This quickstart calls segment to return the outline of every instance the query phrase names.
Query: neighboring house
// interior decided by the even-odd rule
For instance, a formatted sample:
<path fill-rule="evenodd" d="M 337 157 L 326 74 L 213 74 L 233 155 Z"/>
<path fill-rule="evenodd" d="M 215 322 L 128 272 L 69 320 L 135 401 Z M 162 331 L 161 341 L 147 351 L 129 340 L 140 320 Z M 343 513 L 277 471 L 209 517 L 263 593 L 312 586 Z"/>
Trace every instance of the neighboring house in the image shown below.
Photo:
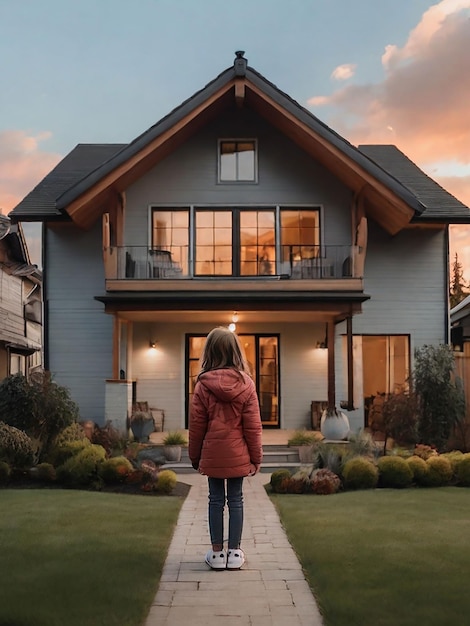
<path fill-rule="evenodd" d="M 311 426 L 311 401 L 346 407 L 353 430 L 367 425 L 367 408 L 375 394 L 396 391 L 406 384 L 416 346 L 449 342 L 448 279 L 448 224 L 470 223 L 470 210 L 426 175 L 393 145 L 354 147 L 249 66 L 241 53 L 237 53 L 235 64 L 129 144 L 97 145 L 80 144 L 9 214 L 14 221 L 44 221 L 45 326 L 45 365 L 79 404 L 82 418 L 124 426 L 134 400 L 165 410 L 165 429 L 184 428 L 205 334 L 215 326 L 235 322 L 257 383 L 264 426 L 285 429 Z"/>
<path fill-rule="evenodd" d="M 20 224 L 9 227 L 3 218 L 0 224 L 0 381 L 12 374 L 21 373 L 28 377 L 32 370 L 42 365 L 42 275 L 36 265 L 31 265 L 24 235 Z"/>

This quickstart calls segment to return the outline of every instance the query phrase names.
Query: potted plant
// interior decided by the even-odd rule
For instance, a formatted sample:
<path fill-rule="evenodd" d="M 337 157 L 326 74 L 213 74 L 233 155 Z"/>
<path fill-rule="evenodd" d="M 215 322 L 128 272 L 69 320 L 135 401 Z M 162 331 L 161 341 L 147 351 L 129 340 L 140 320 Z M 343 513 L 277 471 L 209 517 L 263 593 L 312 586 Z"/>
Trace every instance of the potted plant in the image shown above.
<path fill-rule="evenodd" d="M 163 440 L 164 452 L 165 457 L 167 461 L 178 462 L 181 460 L 182 450 L 182 446 L 187 446 L 187 441 L 186 437 L 182 432 L 178 431 L 172 431 L 167 433 Z"/>
<path fill-rule="evenodd" d="M 298 447 L 299 459 L 301 463 L 311 463 L 313 460 L 313 447 L 317 440 L 317 436 L 315 433 L 304 430 L 297 430 L 288 440 L 288 447 Z"/>

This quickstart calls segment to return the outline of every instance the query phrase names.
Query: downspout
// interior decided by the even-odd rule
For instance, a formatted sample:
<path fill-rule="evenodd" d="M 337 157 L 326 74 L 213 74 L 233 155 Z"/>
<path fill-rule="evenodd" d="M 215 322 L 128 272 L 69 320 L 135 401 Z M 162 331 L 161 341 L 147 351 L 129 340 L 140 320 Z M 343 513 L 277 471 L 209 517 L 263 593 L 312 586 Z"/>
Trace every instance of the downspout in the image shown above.
<path fill-rule="evenodd" d="M 447 224 L 445 229 L 444 266 L 446 267 L 445 278 L 445 292 L 444 296 L 445 310 L 445 335 L 444 340 L 446 344 L 449 344 L 450 338 L 450 301 L 449 297 L 450 289 L 450 278 L 449 274 L 450 270 L 450 248 L 449 225 Z"/>

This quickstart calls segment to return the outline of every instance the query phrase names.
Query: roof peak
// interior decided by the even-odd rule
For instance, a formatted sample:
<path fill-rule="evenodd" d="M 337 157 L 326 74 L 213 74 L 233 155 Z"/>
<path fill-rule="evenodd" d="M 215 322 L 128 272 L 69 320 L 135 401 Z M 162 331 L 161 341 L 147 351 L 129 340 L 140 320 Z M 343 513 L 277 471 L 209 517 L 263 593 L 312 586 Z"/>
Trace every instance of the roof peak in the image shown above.
<path fill-rule="evenodd" d="M 234 68 L 236 76 L 246 76 L 247 61 L 244 57 L 245 51 L 240 50 L 235 52 L 236 57 L 234 61 Z"/>

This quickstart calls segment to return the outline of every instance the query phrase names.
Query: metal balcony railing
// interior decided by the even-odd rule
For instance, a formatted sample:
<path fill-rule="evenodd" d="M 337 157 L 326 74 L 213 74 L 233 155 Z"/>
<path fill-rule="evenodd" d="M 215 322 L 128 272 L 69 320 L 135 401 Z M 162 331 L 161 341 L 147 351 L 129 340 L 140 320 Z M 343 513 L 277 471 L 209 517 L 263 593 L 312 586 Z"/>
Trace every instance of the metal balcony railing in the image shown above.
<path fill-rule="evenodd" d="M 201 278 L 210 278 L 227 280 L 234 279 L 253 279 L 282 278 L 296 280 L 327 279 L 362 278 L 363 259 L 364 251 L 357 246 L 335 245 L 309 246 L 281 246 L 278 254 L 271 247 L 271 254 L 266 258 L 258 254 L 262 247 L 243 248 L 244 259 L 240 261 L 241 272 L 237 274 L 217 273 L 218 261 L 213 260 L 206 263 L 213 268 L 211 275 L 199 275 L 194 272 L 194 265 L 190 259 L 188 246 L 173 246 L 169 249 L 157 248 L 149 248 L 145 246 L 124 246 L 107 248 L 104 252 L 107 279 L 124 280 L 165 280 Z"/>

